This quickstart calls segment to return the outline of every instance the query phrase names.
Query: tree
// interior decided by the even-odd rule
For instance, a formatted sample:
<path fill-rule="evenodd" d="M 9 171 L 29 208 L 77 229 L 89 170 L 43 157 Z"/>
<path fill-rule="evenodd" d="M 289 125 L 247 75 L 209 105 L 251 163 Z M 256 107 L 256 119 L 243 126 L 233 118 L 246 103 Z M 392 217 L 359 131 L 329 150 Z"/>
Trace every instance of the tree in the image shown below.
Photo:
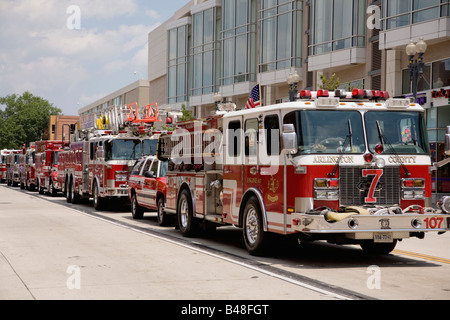
<path fill-rule="evenodd" d="M 21 147 L 24 143 L 28 146 L 30 142 L 39 141 L 43 131 L 49 126 L 49 120 L 51 115 L 60 115 L 62 111 L 46 100 L 40 97 L 35 96 L 28 91 L 19 96 L 14 94 L 4 97 L 0 97 L 0 105 L 4 105 L 6 109 L 0 111 L 0 149 L 15 149 Z"/>
<path fill-rule="evenodd" d="M 335 91 L 340 85 L 341 84 L 339 76 L 338 78 L 334 72 L 329 80 L 328 78 L 327 78 L 322 74 L 320 77 L 322 81 L 322 85 L 318 86 L 321 88 L 319 89 L 323 89 L 331 91 Z"/>
<path fill-rule="evenodd" d="M 191 111 L 187 110 L 185 105 L 183 103 L 181 107 L 182 116 L 180 120 L 183 121 L 188 121 L 193 119 L 193 116 Z"/>

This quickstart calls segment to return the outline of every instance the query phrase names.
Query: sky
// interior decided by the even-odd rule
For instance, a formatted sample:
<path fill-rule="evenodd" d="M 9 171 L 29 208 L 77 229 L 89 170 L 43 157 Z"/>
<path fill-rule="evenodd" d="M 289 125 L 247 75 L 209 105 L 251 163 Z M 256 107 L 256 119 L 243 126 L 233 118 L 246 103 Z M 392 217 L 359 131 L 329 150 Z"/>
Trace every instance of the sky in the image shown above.
<path fill-rule="evenodd" d="M 79 109 L 140 79 L 148 79 L 148 33 L 169 18 L 189 0 L 0 0 L 0 97 L 15 94 L 20 95 L 27 91 L 46 100 L 62 110 L 64 115 L 78 115 Z"/>

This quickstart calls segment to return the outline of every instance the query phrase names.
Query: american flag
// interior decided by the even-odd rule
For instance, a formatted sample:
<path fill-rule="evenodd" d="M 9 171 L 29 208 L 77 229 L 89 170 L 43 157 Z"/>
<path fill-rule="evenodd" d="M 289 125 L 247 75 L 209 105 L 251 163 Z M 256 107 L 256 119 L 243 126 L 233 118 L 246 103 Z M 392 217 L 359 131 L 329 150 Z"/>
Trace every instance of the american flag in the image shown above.
<path fill-rule="evenodd" d="M 248 99 L 246 106 L 247 109 L 250 109 L 261 106 L 260 105 L 260 86 L 258 85 L 256 85 L 252 90 Z"/>

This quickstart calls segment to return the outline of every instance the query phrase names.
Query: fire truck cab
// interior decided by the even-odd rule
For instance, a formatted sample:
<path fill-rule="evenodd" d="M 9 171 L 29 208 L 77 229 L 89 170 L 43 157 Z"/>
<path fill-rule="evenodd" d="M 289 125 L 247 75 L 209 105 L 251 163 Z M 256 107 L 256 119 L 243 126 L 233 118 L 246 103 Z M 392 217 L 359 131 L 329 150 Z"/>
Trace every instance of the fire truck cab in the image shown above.
<path fill-rule="evenodd" d="M 26 149 L 24 155 L 24 168 L 21 175 L 21 187 L 31 191 L 34 191 L 36 187 L 35 163 L 35 143 L 31 143 L 29 148 Z"/>
<path fill-rule="evenodd" d="M 98 114 L 93 115 L 94 122 L 80 124 L 84 129 L 76 131 L 71 142 L 69 154 L 64 157 L 65 187 L 68 202 L 76 203 L 83 199 L 93 198 L 94 209 L 100 210 L 104 208 L 109 200 L 116 199 L 128 201 L 128 187 L 127 183 L 129 171 L 142 156 L 156 153 L 157 140 L 150 138 L 152 124 L 158 120 L 157 104 L 148 105 L 144 109 L 144 115 L 140 117 L 138 105 L 136 103 L 126 106 L 114 106 L 103 110 Z"/>
<path fill-rule="evenodd" d="M 20 182 L 20 156 L 22 152 L 22 150 L 12 150 L 6 157 L 6 181 L 8 186 L 12 186 L 15 187 L 19 186 Z"/>
<path fill-rule="evenodd" d="M 11 150 L 3 149 L 5 150 L 0 150 L 0 183 L 5 183 L 6 181 L 7 168 L 6 165 L 6 158 L 11 152 Z"/>
<path fill-rule="evenodd" d="M 61 190 L 61 186 L 57 179 L 58 171 L 58 160 L 59 154 L 63 149 L 63 141 L 45 141 L 39 141 L 35 143 L 36 147 L 35 159 L 36 183 L 38 191 L 41 195 L 47 192 L 52 196 L 56 196 Z"/>
<path fill-rule="evenodd" d="M 158 148 L 158 159 L 171 161 L 167 175 L 167 197 L 165 211 L 177 214 L 180 231 L 186 236 L 193 236 L 201 223 L 221 225 L 234 225 L 242 228 L 246 248 L 252 254 L 261 254 L 266 250 L 271 234 L 296 235 L 302 241 L 324 240 L 338 244 L 360 244 L 365 251 L 376 253 L 387 253 L 393 250 L 398 240 L 414 237 L 423 238 L 426 232 L 444 233 L 450 229 L 450 216 L 447 212 L 431 207 L 431 163 L 423 108 L 407 99 L 390 99 L 387 93 L 357 89 L 352 92 L 302 91 L 296 101 L 253 109 L 221 113 L 201 120 L 180 124 L 172 136 L 161 136 Z"/>

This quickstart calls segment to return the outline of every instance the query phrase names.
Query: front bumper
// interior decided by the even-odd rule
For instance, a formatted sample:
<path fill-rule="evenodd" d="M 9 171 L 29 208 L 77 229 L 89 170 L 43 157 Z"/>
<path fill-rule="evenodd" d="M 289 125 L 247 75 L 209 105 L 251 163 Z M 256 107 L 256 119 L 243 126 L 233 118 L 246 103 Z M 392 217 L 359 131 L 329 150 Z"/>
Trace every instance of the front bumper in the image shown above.
<path fill-rule="evenodd" d="M 437 232 L 443 232 L 450 231 L 450 215 L 446 214 L 432 213 L 423 214 L 415 213 L 392 214 L 380 215 L 367 215 L 347 213 L 337 220 L 330 221 L 325 214 L 314 215 L 308 214 L 292 213 L 292 227 L 295 231 L 310 234 L 322 235 L 329 234 L 345 234 L 345 237 L 351 239 L 373 239 L 382 234 L 387 234 L 394 239 L 409 238 L 412 233 Z"/>

